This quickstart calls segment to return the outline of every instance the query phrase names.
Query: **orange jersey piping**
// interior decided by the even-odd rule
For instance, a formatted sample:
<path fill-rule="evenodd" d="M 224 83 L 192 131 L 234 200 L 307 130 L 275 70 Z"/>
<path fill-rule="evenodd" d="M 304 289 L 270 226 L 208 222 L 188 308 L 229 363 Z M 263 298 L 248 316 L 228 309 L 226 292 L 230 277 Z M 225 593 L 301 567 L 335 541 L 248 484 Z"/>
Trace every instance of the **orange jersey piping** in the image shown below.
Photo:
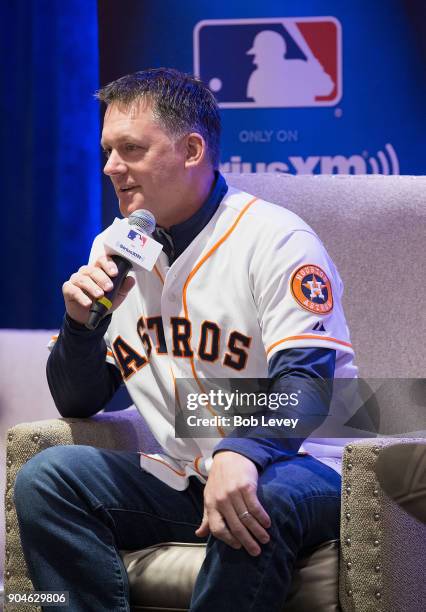
<path fill-rule="evenodd" d="M 156 461 L 164 465 L 174 472 L 178 475 L 184 477 L 186 476 L 186 473 L 175 469 L 166 462 L 165 461 L 151 456 L 144 453 L 140 451 L 139 454 L 145 457 L 154 461 Z"/>
<path fill-rule="evenodd" d="M 296 340 L 313 339 L 317 340 L 333 342 L 347 347 L 352 348 L 352 344 L 332 337 L 319 336 L 312 334 L 306 334 L 300 335 L 290 336 L 282 339 L 274 343 L 267 349 L 266 354 L 268 355 L 270 351 L 278 345 L 282 343 L 291 341 Z"/>
<path fill-rule="evenodd" d="M 199 470 L 198 465 L 200 458 L 201 460 L 201 454 L 194 459 L 194 467 L 197 473 L 204 478 L 205 478 L 205 475 Z"/>
<path fill-rule="evenodd" d="M 234 230 L 243 216 L 251 206 L 258 198 L 254 197 L 248 202 L 240 212 L 232 225 L 225 233 L 211 248 L 197 264 L 192 270 L 188 276 L 184 285 L 182 294 L 182 298 L 185 318 L 189 321 L 187 301 L 187 290 L 190 282 L 201 267 L 214 252 L 221 246 Z M 205 393 L 203 386 L 196 373 L 195 368 L 194 357 L 190 358 L 191 369 L 194 377 L 203 393 Z M 222 427 L 217 427 L 221 437 L 225 437 L 225 433 Z M 216 416 L 215 412 L 209 405 L 208 407 L 209 411 Z"/>
<path fill-rule="evenodd" d="M 200 268 L 207 260 L 230 235 L 238 224 L 243 215 L 246 213 L 249 207 L 259 198 L 255 197 L 246 204 L 246 205 L 240 212 L 237 218 L 232 225 L 227 231 L 211 248 L 206 254 L 197 264 L 190 273 L 184 285 L 183 290 L 183 304 L 184 308 L 185 316 L 188 320 L 188 312 L 186 296 L 187 289 L 190 282 L 194 276 Z"/>
<path fill-rule="evenodd" d="M 156 264 L 155 263 L 154 269 L 155 273 L 156 273 L 163 285 L 164 285 L 164 280 Z"/>

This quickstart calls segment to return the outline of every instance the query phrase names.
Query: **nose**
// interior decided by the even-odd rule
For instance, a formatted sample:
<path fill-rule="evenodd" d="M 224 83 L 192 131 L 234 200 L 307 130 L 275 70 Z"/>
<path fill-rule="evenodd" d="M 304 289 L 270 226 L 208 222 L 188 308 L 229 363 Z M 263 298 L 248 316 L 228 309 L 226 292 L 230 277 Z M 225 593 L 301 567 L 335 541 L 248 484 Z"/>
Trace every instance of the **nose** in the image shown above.
<path fill-rule="evenodd" d="M 127 169 L 125 164 L 120 157 L 116 151 L 111 151 L 111 152 L 105 164 L 103 171 L 105 175 L 110 176 L 119 175 L 125 173 Z"/>

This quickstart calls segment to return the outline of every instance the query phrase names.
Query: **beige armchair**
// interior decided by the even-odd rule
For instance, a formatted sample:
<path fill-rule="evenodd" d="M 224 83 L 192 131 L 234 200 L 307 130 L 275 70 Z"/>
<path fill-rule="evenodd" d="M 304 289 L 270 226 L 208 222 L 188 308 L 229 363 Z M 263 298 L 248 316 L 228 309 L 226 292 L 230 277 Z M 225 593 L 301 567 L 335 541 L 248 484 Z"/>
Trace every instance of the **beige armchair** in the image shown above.
<path fill-rule="evenodd" d="M 424 195 L 426 191 L 426 178 L 415 177 L 291 177 L 273 174 L 229 176 L 229 183 L 286 206 L 306 219 L 320 235 L 338 267 L 346 287 L 345 308 L 362 376 L 414 379 L 396 387 L 403 390 L 378 399 L 381 417 L 379 431 L 385 436 L 374 439 L 354 441 L 346 446 L 343 462 L 341 542 L 329 542 L 298 561 L 290 595 L 284 607 L 285 612 L 333 612 L 419 612 L 426 607 L 426 561 L 424 551 L 426 528 L 403 511 L 383 493 L 375 478 L 374 466 L 383 445 L 409 442 L 417 435 L 397 437 L 400 431 L 412 431 L 410 423 L 417 423 L 422 401 L 415 389 L 425 363 L 425 347 L 415 333 L 424 315 L 419 296 L 419 276 L 414 274 L 423 254 Z M 13 487 L 17 471 L 32 455 L 47 447 L 60 444 L 86 444 L 113 449 L 139 450 L 152 448 L 156 444 L 134 407 L 120 412 L 99 414 L 89 419 L 55 419 L 17 425 L 8 431 L 7 440 L 5 592 L 19 592 L 32 590 L 20 544 L 16 514 L 13 503 Z M 141 551 L 121 551 L 130 580 L 132 609 L 140 611 L 186 610 L 193 584 L 204 555 L 204 546 L 170 543 Z M 403 412 L 406 428 L 398 430 L 392 415 Z M 24 608 L 6 603 L 5 610 L 10 612 Z"/>

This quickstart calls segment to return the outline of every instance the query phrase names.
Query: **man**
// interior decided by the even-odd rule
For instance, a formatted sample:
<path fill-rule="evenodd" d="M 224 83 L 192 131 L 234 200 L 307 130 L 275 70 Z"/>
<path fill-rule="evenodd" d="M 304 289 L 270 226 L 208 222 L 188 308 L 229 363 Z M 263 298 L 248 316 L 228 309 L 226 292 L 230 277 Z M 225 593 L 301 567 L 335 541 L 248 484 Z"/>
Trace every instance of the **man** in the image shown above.
<path fill-rule="evenodd" d="M 220 124 L 216 103 L 210 91 L 196 79 L 171 69 L 154 69 L 123 77 L 101 89 L 97 96 L 107 104 L 101 142 L 107 158 L 104 172 L 111 178 L 123 217 L 140 208 L 152 211 L 158 225 L 155 237 L 165 245 L 154 272 L 136 271 L 125 280 L 110 315 L 93 332 L 85 328 L 91 303 L 109 289 L 117 267 L 103 251 L 103 234 L 96 238 L 89 261 L 63 285 L 66 317 L 48 363 L 48 381 L 58 409 L 66 417 L 87 417 L 99 411 L 123 381 L 163 450 L 156 454 L 117 452 L 83 446 L 53 447 L 40 452 L 21 469 L 16 481 L 15 496 L 25 557 L 35 589 L 69 590 L 72 611 L 129 610 L 128 580 L 118 550 L 136 549 L 166 541 L 194 542 L 208 539 L 207 555 L 196 583 L 191 604 L 192 612 L 226 610 L 281 610 L 288 591 L 296 555 L 338 535 L 340 479 L 338 472 L 304 452 L 299 439 L 246 437 L 178 438 L 174 436 L 175 384 L 179 378 L 231 378 L 270 378 L 270 391 L 283 391 L 296 378 L 300 387 L 314 378 L 324 382 L 336 376 L 354 376 L 353 354 L 341 306 L 342 285 L 336 270 L 315 233 L 297 215 L 229 187 L 218 172 Z M 313 430 L 328 411 L 328 392 L 308 400 L 300 412 Z"/>

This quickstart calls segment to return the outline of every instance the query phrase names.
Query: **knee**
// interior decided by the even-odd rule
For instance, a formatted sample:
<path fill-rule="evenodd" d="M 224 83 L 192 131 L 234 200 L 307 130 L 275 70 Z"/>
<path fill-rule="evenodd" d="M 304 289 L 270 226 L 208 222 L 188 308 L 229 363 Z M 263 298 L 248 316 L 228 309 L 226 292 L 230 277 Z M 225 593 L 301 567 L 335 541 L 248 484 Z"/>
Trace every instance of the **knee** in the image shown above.
<path fill-rule="evenodd" d="M 272 483 L 263 484 L 261 483 L 258 490 L 258 496 L 260 502 L 270 517 L 273 523 L 278 523 L 290 515 L 294 513 L 295 507 L 295 501 L 290 491 L 286 490 L 286 488 Z"/>
<path fill-rule="evenodd" d="M 36 454 L 19 469 L 17 473 L 14 488 L 14 500 L 18 516 L 35 514 L 34 510 L 41 504 L 45 503 L 47 491 L 59 477 L 59 467 L 65 465 L 66 459 L 64 455 L 69 455 L 69 446 L 55 446 L 43 450 Z"/>
<path fill-rule="evenodd" d="M 261 482 L 259 488 L 259 500 L 270 517 L 273 525 L 280 530 L 284 529 L 287 530 L 295 529 L 299 532 L 303 527 L 305 513 L 309 511 L 310 505 L 310 500 L 315 498 L 313 498 L 309 489 L 305 487 L 302 481 L 295 487 L 290 484 L 277 479 L 274 481 Z"/>
<path fill-rule="evenodd" d="M 340 492 L 329 485 L 321 490 L 309 487 L 302 480 L 295 488 L 286 483 L 268 482 L 260 484 L 259 491 L 259 499 L 271 519 L 273 530 L 287 541 L 297 542 L 300 547 L 303 542 L 315 546 L 326 540 L 339 538 Z"/>

